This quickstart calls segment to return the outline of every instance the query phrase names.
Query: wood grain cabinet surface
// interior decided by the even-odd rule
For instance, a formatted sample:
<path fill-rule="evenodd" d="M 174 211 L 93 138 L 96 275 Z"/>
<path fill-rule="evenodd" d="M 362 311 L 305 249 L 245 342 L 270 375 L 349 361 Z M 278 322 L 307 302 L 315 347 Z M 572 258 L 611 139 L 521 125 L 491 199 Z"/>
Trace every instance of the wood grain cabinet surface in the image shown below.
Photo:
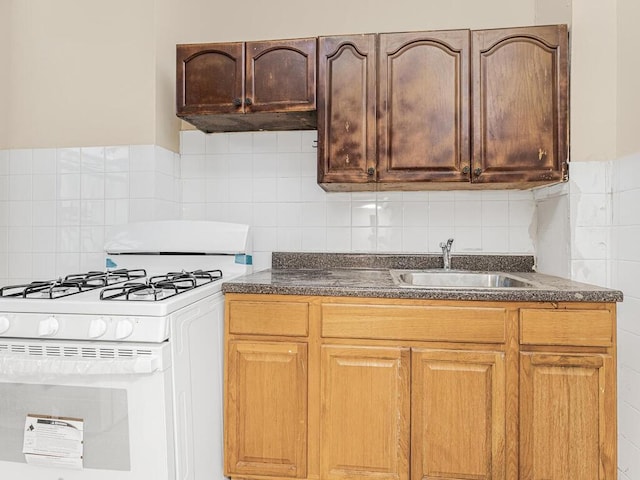
<path fill-rule="evenodd" d="M 615 304 L 425 300 L 240 294 L 226 294 L 225 474 L 235 479 L 274 480 L 287 477 L 321 480 L 460 480 L 464 479 L 501 480 L 616 480 L 616 401 Z M 474 321 L 474 310 L 491 333 L 483 336 Z M 474 324 L 468 331 L 464 323 Z"/>
<path fill-rule="evenodd" d="M 472 180 L 477 183 L 507 182 L 526 183 L 561 181 L 566 174 L 568 109 L 568 33 L 565 25 L 472 31 L 472 95 L 473 111 Z"/>
<path fill-rule="evenodd" d="M 319 37 L 318 116 L 318 183 L 327 191 L 523 187 L 558 182 L 566 179 L 568 104 L 568 37 L 566 25 L 476 31 L 462 30 L 374 34 L 357 36 Z"/>
<path fill-rule="evenodd" d="M 608 480 L 617 478 L 616 423 L 616 370 L 615 311 L 607 308 L 591 308 L 580 310 L 548 310 L 522 309 L 520 313 L 522 346 L 520 356 L 520 479 L 525 480 L 561 480 L 569 478 L 578 478 L 586 480 Z"/>
<path fill-rule="evenodd" d="M 270 130 L 295 130 L 316 128 L 316 38 L 247 42 L 177 45 L 176 92 L 177 116 L 206 132 Z"/>

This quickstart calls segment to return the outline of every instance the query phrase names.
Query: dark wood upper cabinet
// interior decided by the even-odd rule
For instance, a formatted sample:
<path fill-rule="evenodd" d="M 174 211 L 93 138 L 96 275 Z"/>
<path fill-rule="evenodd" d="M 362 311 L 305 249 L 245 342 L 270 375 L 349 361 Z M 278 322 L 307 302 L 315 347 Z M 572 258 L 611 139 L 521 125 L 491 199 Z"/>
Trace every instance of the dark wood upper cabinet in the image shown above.
<path fill-rule="evenodd" d="M 333 190 L 340 189 L 339 185 L 346 184 L 349 190 L 372 189 L 367 184 L 376 180 L 375 172 L 376 168 L 376 34 L 335 37 L 320 37 L 318 44 L 318 180 L 321 185 L 330 185 Z"/>
<path fill-rule="evenodd" d="M 189 115 L 198 115 L 204 113 L 217 114 L 234 113 L 243 108 L 237 104 L 244 96 L 244 43 L 223 43 L 221 44 L 194 44 L 177 46 L 177 106 L 178 116 L 188 119 Z"/>
<path fill-rule="evenodd" d="M 468 30 L 453 31 L 383 34 L 379 35 L 378 76 L 378 182 L 469 182 L 469 42 L 470 34 Z"/>
<path fill-rule="evenodd" d="M 276 42 L 272 41 L 252 42 L 246 44 L 246 91 L 245 107 L 247 112 L 258 112 L 278 110 L 285 111 L 312 111 L 316 109 L 316 38 L 281 41 Z"/>
<path fill-rule="evenodd" d="M 357 35 L 319 38 L 318 114 L 318 182 L 327 190 L 372 190 L 390 182 L 390 188 L 402 188 L 422 182 L 469 181 L 469 30 L 455 31 Z"/>
<path fill-rule="evenodd" d="M 472 41 L 473 103 L 473 183 L 548 183 L 562 180 L 566 175 L 568 108 L 568 37 L 566 24 L 549 26 L 474 31 Z"/>
<path fill-rule="evenodd" d="M 297 39 L 238 43 L 202 44 L 177 45 L 177 66 L 176 87 L 177 116 L 206 132 L 311 129 L 316 128 L 316 38 Z"/>
<path fill-rule="evenodd" d="M 472 31 L 460 30 L 351 35 L 268 41 L 177 45 L 177 116 L 206 132 L 318 129 L 318 183 L 327 191 L 487 188 L 524 188 L 567 180 L 568 138 L 568 33 L 566 24 Z"/>
<path fill-rule="evenodd" d="M 319 57 L 318 181 L 325 190 L 391 190 L 473 188 L 521 188 L 559 182 L 567 179 L 568 111 L 568 37 L 566 24 L 477 31 L 462 30 L 379 34 L 320 38 Z M 372 143 L 374 129 L 377 144 Z M 377 79 L 372 86 L 373 71 Z"/>

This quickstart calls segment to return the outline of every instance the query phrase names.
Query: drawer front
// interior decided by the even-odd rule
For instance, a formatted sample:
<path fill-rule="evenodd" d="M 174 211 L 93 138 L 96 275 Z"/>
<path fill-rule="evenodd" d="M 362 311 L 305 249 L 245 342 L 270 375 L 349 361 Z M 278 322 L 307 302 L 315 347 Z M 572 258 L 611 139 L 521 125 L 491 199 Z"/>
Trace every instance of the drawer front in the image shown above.
<path fill-rule="evenodd" d="M 277 335 L 286 336 L 308 336 L 309 308 L 308 303 L 288 302 L 262 302 L 230 301 L 228 305 L 229 311 L 229 330 L 231 334 Z"/>
<path fill-rule="evenodd" d="M 411 306 L 389 305 L 336 304 L 323 304 L 322 309 L 322 337 L 392 340 L 437 341 L 483 343 L 505 343 L 506 310 L 501 308 Z"/>
<path fill-rule="evenodd" d="M 614 335 L 614 324 L 610 312 L 606 310 L 549 310 L 521 309 L 520 314 L 521 327 L 520 338 L 520 344 L 537 345 L 585 346 L 597 346 L 608 347 L 613 345 Z"/>

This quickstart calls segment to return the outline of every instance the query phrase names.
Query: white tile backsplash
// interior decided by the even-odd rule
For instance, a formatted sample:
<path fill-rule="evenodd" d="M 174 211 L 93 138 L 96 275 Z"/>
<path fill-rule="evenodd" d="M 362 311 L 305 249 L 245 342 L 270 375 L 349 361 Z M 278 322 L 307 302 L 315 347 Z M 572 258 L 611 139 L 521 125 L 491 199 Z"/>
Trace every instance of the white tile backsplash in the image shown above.
<path fill-rule="evenodd" d="M 56 173 L 56 149 L 44 149 L 34 149 L 32 157 L 33 161 L 32 167 L 34 175 L 40 174 L 43 175 Z"/>
<path fill-rule="evenodd" d="M 32 173 L 33 159 L 33 150 L 25 149 L 21 149 L 17 150 L 10 150 L 9 155 L 9 174 L 14 175 L 29 175 Z"/>
<path fill-rule="evenodd" d="M 79 174 L 81 171 L 81 148 L 62 148 L 56 150 L 56 157 L 57 165 L 56 172 L 58 175 L 63 174 L 70 174 L 75 173 Z"/>
<path fill-rule="evenodd" d="M 9 200 L 9 178 L 11 178 L 7 175 L 0 175 L 0 201 L 5 201 Z"/>
<path fill-rule="evenodd" d="M 35 174 L 31 177 L 32 185 L 32 200 L 41 200 L 54 201 L 56 198 L 56 177 L 55 173 L 46 173 L 44 174 Z M 12 183 L 16 179 L 12 178 Z"/>
<path fill-rule="evenodd" d="M 58 175 L 57 180 L 57 199 L 79 199 L 81 195 L 81 176 L 79 173 L 69 174 L 66 173 Z"/>
<path fill-rule="evenodd" d="M 531 192 L 487 191 L 363 192 L 325 192 L 316 184 L 316 131 L 232 133 L 205 135 L 197 130 L 181 132 L 181 156 L 155 145 L 137 145 L 0 151 L 0 188 L 0 218 L 0 226 L 7 226 L 5 243 L 9 252 L 8 232 L 16 227 L 31 232 L 31 241 L 19 248 L 40 254 L 53 253 L 56 261 L 42 265 L 42 272 L 67 266 L 97 263 L 105 227 L 130 221 L 164 218 L 181 218 L 244 222 L 253 225 L 255 265 L 267 267 L 273 250 L 388 252 L 439 252 L 439 243 L 449 237 L 455 237 L 454 252 L 534 253 L 535 203 Z M 9 277 L 16 274 L 17 263 L 32 268 L 32 262 L 20 257 L 9 262 L 8 255 L 0 256 L 0 279 L 3 267 Z M 51 237 L 56 247 L 47 247 L 42 235 Z M 591 205 L 597 209 L 598 193 L 594 191 Z"/>
<path fill-rule="evenodd" d="M 19 174 L 19 175 L 10 175 L 9 192 L 9 200 L 25 201 L 32 200 L 32 175 Z"/>
<path fill-rule="evenodd" d="M 105 148 L 105 172 L 129 172 L 130 168 L 130 155 L 128 146 L 114 146 Z"/>
<path fill-rule="evenodd" d="M 8 150 L 0 150 L 0 176 L 5 175 L 9 175 L 10 171 L 9 167 L 10 163 L 10 151 Z"/>
<path fill-rule="evenodd" d="M 129 172 L 137 172 L 144 171 L 148 172 L 156 170 L 156 166 L 155 147 L 152 145 L 137 145 L 129 147 Z"/>
<path fill-rule="evenodd" d="M 8 201 L 9 211 L 9 218 L 8 225 L 11 227 L 32 226 L 32 208 L 31 201 Z"/>
<path fill-rule="evenodd" d="M 83 147 L 81 150 L 81 173 L 103 173 L 105 170 L 105 151 L 104 147 Z"/>
<path fill-rule="evenodd" d="M 52 277 L 79 271 L 80 267 L 95 269 L 104 269 L 103 247 L 105 226 L 124 223 L 133 219 L 146 220 L 157 218 L 180 218 L 179 204 L 181 191 L 179 164 L 179 156 L 165 149 L 151 145 L 119 146 L 0 151 L 0 250 L 0 282 L 5 283 Z"/>
<path fill-rule="evenodd" d="M 438 242 L 457 235 L 454 252 L 534 253 L 535 205 L 532 192 L 478 191 L 432 192 L 379 192 L 327 193 L 318 186 L 316 180 L 316 131 L 204 134 L 193 129 L 181 133 L 182 214 L 184 218 L 247 222 L 253 225 L 254 251 L 263 258 L 268 258 L 274 249 L 335 251 L 410 252 L 439 252 Z"/>
<path fill-rule="evenodd" d="M 101 199 L 105 198 L 105 177 L 104 173 L 93 172 L 91 173 L 82 173 L 80 177 L 80 194 L 82 199 Z"/>
<path fill-rule="evenodd" d="M 201 154 L 205 154 L 205 136 L 200 134 L 200 132 L 196 130 L 182 131 L 181 133 L 180 152 L 182 155 Z"/>

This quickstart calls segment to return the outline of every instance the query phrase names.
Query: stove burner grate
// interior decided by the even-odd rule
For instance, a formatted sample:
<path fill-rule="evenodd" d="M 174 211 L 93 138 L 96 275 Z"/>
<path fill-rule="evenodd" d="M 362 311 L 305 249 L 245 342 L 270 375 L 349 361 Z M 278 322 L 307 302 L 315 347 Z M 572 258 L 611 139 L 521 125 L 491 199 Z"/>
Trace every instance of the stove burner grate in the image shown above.
<path fill-rule="evenodd" d="M 34 281 L 27 284 L 13 285 L 0 288 L 0 297 L 22 298 L 53 299 L 64 297 L 90 290 L 107 286 L 138 278 L 144 278 L 147 274 L 144 269 L 126 270 L 128 269 L 120 269 L 103 272 L 99 271 L 91 271 L 86 273 L 72 274 L 54 280 L 40 281 Z"/>
<path fill-rule="evenodd" d="M 222 270 L 196 270 L 191 272 L 170 272 L 166 274 L 153 276 L 149 278 L 147 282 L 129 282 L 119 285 L 103 289 L 100 293 L 100 300 L 148 301 L 156 301 L 164 299 L 215 281 L 222 279 Z"/>

